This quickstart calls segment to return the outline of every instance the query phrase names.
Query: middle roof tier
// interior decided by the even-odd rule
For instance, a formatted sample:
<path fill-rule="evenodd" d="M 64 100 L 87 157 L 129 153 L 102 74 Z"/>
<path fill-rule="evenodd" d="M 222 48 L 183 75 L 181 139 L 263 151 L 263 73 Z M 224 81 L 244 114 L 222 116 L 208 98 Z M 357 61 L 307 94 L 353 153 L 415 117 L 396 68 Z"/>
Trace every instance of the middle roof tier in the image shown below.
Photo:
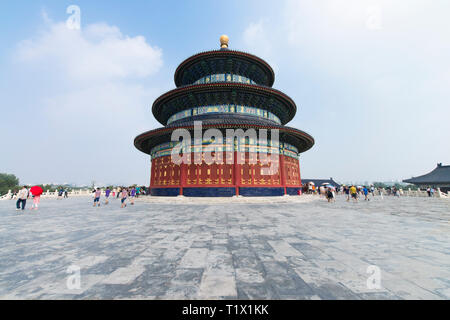
<path fill-rule="evenodd" d="M 295 103 L 290 97 L 278 90 L 271 88 L 257 85 L 237 83 L 226 83 L 219 82 L 217 83 L 189 85 L 174 89 L 164 94 L 155 100 L 152 109 L 153 114 L 160 123 L 165 126 L 170 118 L 174 115 L 182 111 L 204 106 L 230 105 L 245 106 L 267 111 L 267 112 L 275 115 L 283 125 L 292 120 L 296 113 L 297 108 Z"/>

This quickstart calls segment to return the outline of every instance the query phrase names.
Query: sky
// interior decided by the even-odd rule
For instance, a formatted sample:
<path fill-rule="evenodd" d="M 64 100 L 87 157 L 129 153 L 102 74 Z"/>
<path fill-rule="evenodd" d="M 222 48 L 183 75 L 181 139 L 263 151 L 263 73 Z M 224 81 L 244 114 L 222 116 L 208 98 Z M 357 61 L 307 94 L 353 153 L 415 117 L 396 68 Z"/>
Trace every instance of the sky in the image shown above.
<path fill-rule="evenodd" d="M 138 134 L 161 126 L 153 117 L 150 106 L 157 97 L 175 87 L 173 77 L 176 67 L 185 59 L 199 52 L 218 49 L 220 35 L 228 34 L 230 48 L 255 54 L 267 61 L 276 72 L 274 87 L 290 96 L 297 104 L 297 115 L 288 125 L 306 131 L 316 139 L 314 147 L 300 156 L 302 178 L 333 178 L 339 182 L 397 181 L 430 172 L 438 162 L 450 165 L 450 18 L 450 2 L 446 0 L 401 0 L 233 1 L 105 1 L 20 0 L 0 2 L 0 172 L 16 174 L 22 183 L 35 184 L 41 183 L 106 184 L 150 184 L 150 157 L 134 148 L 133 141 Z M 80 8 L 80 29 L 74 28 L 74 11 L 67 10 L 72 4 Z"/>

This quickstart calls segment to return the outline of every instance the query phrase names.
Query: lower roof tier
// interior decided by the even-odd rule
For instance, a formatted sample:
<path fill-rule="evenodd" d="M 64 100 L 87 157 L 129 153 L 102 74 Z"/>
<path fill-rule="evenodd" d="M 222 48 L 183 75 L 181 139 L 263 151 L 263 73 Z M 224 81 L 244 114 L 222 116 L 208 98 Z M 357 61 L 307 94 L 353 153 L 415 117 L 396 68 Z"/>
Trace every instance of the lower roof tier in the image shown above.
<path fill-rule="evenodd" d="M 255 129 L 258 136 L 258 129 L 267 129 L 268 133 L 267 139 L 270 139 L 270 130 L 278 130 L 279 134 L 279 142 L 285 142 L 293 146 L 301 153 L 310 149 L 314 144 L 314 138 L 305 132 L 294 128 L 274 124 L 270 124 L 263 122 L 258 122 L 235 119 L 210 119 L 202 122 L 202 130 L 213 129 L 218 129 L 223 132 L 224 140 L 226 137 L 225 129 L 242 129 L 245 131 L 249 129 Z M 137 149 L 145 153 L 150 155 L 153 148 L 161 144 L 171 141 L 172 132 L 177 129 L 187 129 L 193 138 L 194 122 L 186 122 L 177 126 L 172 126 L 160 128 L 148 131 L 136 137 L 134 141 L 134 144 Z"/>
<path fill-rule="evenodd" d="M 197 84 L 181 87 L 168 92 L 159 97 L 154 103 L 152 109 L 153 115 L 161 124 L 166 125 L 170 117 L 179 112 L 197 107 L 213 105 L 222 105 L 229 104 L 249 106 L 256 108 L 263 109 L 276 115 L 280 120 L 282 124 L 286 124 L 295 116 L 297 109 L 296 105 L 292 99 L 285 94 L 277 90 L 267 87 L 257 85 L 236 83 L 224 83 Z"/>

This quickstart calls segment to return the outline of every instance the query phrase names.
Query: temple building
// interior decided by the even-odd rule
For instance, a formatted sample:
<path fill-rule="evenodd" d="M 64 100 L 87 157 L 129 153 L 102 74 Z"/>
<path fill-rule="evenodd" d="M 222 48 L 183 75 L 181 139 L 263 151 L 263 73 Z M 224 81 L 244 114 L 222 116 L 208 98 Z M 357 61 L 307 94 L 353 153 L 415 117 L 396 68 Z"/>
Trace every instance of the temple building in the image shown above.
<path fill-rule="evenodd" d="M 416 185 L 420 188 L 425 188 L 430 187 L 439 188 L 443 192 L 450 192 L 450 165 L 442 165 L 442 163 L 438 163 L 436 168 L 427 174 L 412 178 L 403 180 L 403 182 L 412 184 Z"/>
<path fill-rule="evenodd" d="M 299 154 L 308 150 L 314 145 L 313 137 L 302 131 L 285 125 L 294 118 L 297 108 L 293 100 L 285 94 L 272 88 L 275 78 L 273 69 L 259 57 L 246 53 L 228 49 L 228 36 L 221 36 L 221 49 L 203 52 L 190 57 L 181 63 L 176 70 L 174 77 L 176 88 L 162 95 L 153 103 L 152 110 L 153 116 L 164 126 L 141 134 L 135 138 L 134 144 L 137 149 L 151 156 L 150 193 L 156 196 L 235 196 L 264 196 L 297 195 L 302 186 L 299 158 Z M 219 140 L 201 137 L 200 146 L 197 138 L 172 141 L 172 133 L 177 129 L 185 129 L 195 137 L 195 130 L 200 122 L 203 134 L 210 128 L 223 133 L 224 140 Z M 252 130 L 260 132 L 264 129 L 268 132 L 267 140 L 255 139 L 250 135 L 240 139 L 226 140 L 227 133 L 230 129 L 248 132 Z M 189 162 L 178 163 L 174 162 L 172 156 L 174 148 L 183 144 L 183 152 L 179 153 Z M 209 162 L 205 158 L 205 149 L 214 146 L 213 156 L 222 161 Z M 270 159 L 269 163 L 260 160 L 260 152 L 268 152 Z M 268 172 L 267 166 L 277 169 Z"/>
<path fill-rule="evenodd" d="M 318 187 L 325 185 L 331 186 L 335 188 L 340 188 L 341 186 L 341 184 L 337 183 L 332 177 L 329 179 L 302 179 L 303 186 L 304 185 L 308 185 L 306 184 L 311 183 Z"/>

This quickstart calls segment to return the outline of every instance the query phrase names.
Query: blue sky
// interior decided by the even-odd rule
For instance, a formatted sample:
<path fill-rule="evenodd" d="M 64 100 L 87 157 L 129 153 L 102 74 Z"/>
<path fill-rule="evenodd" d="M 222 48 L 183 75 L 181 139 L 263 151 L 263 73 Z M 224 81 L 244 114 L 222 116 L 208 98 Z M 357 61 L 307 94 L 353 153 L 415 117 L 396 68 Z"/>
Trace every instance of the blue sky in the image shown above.
<path fill-rule="evenodd" d="M 302 176 L 306 178 L 334 178 L 339 181 L 375 181 L 398 180 L 427 172 L 438 162 L 450 163 L 450 131 L 448 127 L 450 115 L 450 40 L 450 2 L 409 0 L 235 1 L 62 1 L 2 1 L 0 13 L 0 94 L 1 100 L 0 135 L 0 171 L 16 174 L 23 183 L 71 182 L 78 183 L 149 184 L 149 157 L 134 148 L 132 139 L 140 133 L 160 126 L 153 118 L 150 108 L 155 98 L 174 87 L 173 73 L 180 62 L 197 52 L 219 48 L 219 36 L 226 33 L 230 38 L 230 48 L 254 53 L 269 62 L 277 73 L 274 87 L 293 97 L 299 112 L 289 125 L 306 131 L 316 138 L 316 145 L 300 157 Z M 65 11 L 70 4 L 81 8 L 81 30 L 70 30 L 64 25 L 69 16 Z"/>

